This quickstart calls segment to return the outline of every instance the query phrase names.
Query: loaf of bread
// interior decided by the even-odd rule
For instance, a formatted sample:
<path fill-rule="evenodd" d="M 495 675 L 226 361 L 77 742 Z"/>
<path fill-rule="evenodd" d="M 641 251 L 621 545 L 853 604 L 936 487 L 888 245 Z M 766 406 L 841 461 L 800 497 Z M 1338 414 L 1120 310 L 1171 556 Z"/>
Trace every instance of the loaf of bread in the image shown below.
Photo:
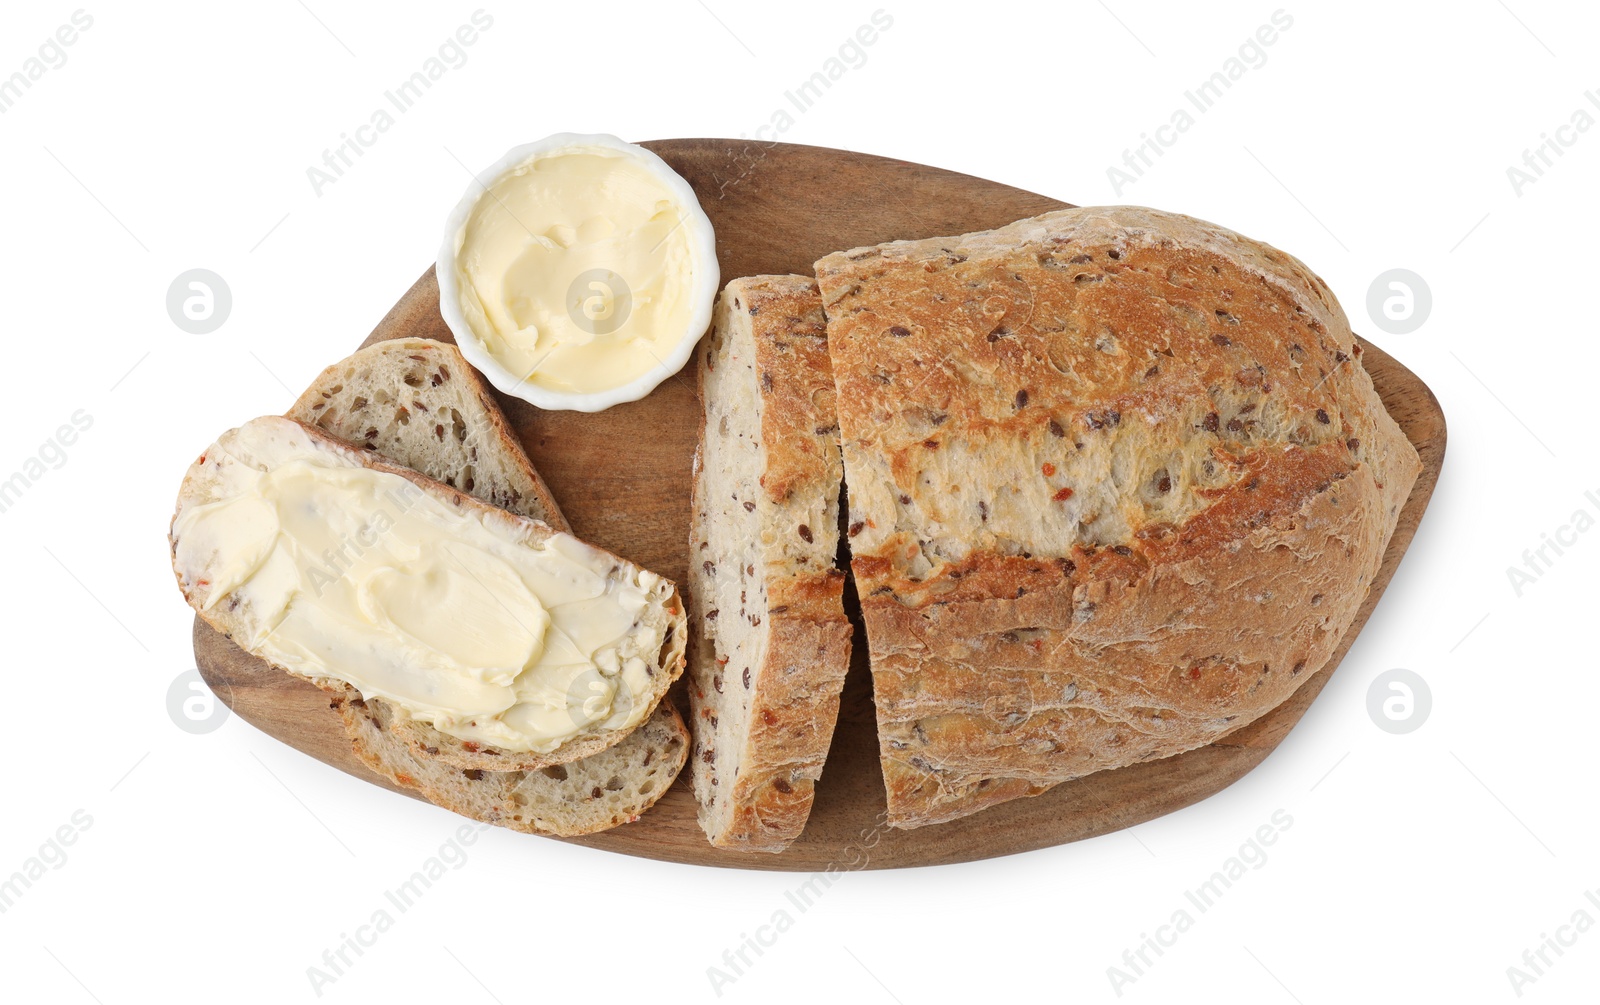
<path fill-rule="evenodd" d="M 694 467 L 688 594 L 691 623 L 690 673 L 695 791 L 701 824 L 714 846 L 752 851 L 779 852 L 802 832 L 832 736 L 849 655 L 851 629 L 841 602 L 845 574 L 837 566 L 839 497 L 843 475 L 822 306 L 813 280 L 800 276 L 759 276 L 730 282 L 716 304 L 712 331 L 696 357 L 704 412 Z"/>
<path fill-rule="evenodd" d="M 263 620 L 272 613 L 257 611 L 247 595 L 220 580 L 217 568 L 239 567 L 237 549 L 257 547 L 258 541 L 184 540 L 186 513 L 234 498 L 235 489 L 278 467 L 315 461 L 319 467 L 368 469 L 393 478 L 396 485 L 410 484 L 448 511 L 473 519 L 505 548 L 552 549 L 586 557 L 597 568 L 609 568 L 607 582 L 639 591 L 644 607 L 629 614 L 641 637 L 657 640 L 642 669 L 647 689 L 627 710 L 625 723 L 614 715 L 586 726 L 548 751 L 494 752 L 492 759 L 471 761 L 487 751 L 483 746 L 397 715 L 395 728 L 405 733 L 420 754 L 469 770 L 531 771 L 595 754 L 619 742 L 643 722 L 681 672 L 686 624 L 680 599 L 673 584 L 614 556 L 551 529 L 545 524 L 508 513 L 408 469 L 388 463 L 374 452 L 353 447 L 288 418 L 263 417 L 222 435 L 189 470 L 180 491 L 171 540 L 175 573 L 184 596 L 206 621 L 250 652 L 323 686 L 344 682 L 302 666 L 289 666 L 262 647 L 278 628 Z M 416 736 L 420 730 L 438 744 L 429 748 Z"/>
<path fill-rule="evenodd" d="M 1325 664 L 1362 603 L 1420 466 L 1417 455 L 1377 397 L 1344 314 L 1327 286 L 1295 258 L 1207 222 L 1139 207 L 1068 209 L 967 236 L 886 244 L 827 255 L 815 265 L 825 307 L 849 494 L 848 543 L 866 621 L 890 824 L 908 828 L 952 819 L 1092 772 L 1172 755 L 1214 741 L 1277 706 Z"/>
<path fill-rule="evenodd" d="M 285 414 L 345 442 L 369 449 L 496 506 L 536 519 L 562 532 L 571 531 L 545 484 L 527 459 L 489 390 L 454 345 L 426 339 L 396 339 L 376 343 L 325 369 Z"/>
<path fill-rule="evenodd" d="M 566 523 L 481 381 L 451 345 L 421 338 L 380 342 L 327 369 L 286 415 L 376 451 L 387 460 L 447 484 L 453 483 L 485 502 L 499 501 L 509 511 L 565 530 Z M 674 704 L 663 700 L 647 722 L 614 746 L 586 758 L 530 772 L 463 769 L 413 749 L 427 744 L 430 727 L 405 718 L 379 697 L 363 700 L 355 689 L 340 684 L 332 701 L 359 759 L 377 773 L 456 813 L 516 830 L 565 836 L 593 833 L 637 818 L 664 794 L 686 761 L 689 733 Z M 432 413 L 435 425 L 405 419 L 379 429 L 359 418 L 372 402 L 408 400 L 408 414 Z M 434 428 L 446 418 L 470 431 L 465 437 L 440 436 Z M 369 446 L 364 437 L 377 430 Z"/>

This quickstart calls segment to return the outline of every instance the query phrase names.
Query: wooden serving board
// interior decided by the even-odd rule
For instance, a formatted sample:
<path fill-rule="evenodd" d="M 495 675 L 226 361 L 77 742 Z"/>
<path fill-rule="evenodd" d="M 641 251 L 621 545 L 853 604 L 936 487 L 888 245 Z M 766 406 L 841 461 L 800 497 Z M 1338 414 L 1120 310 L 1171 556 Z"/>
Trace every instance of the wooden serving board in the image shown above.
<path fill-rule="evenodd" d="M 1394 359 L 1363 340 L 1363 359 L 1385 404 L 1421 455 L 1423 470 L 1401 516 L 1370 594 L 1330 664 L 1278 708 L 1219 742 L 1167 759 L 1100 773 L 942 825 L 902 831 L 882 825 L 885 804 L 864 639 L 859 635 L 834 739 L 805 834 L 781 855 L 713 850 L 698 826 L 687 769 L 663 799 L 635 823 L 573 841 L 587 846 L 680 863 L 795 871 L 918 866 L 960 862 L 1048 847 L 1132 826 L 1204 799 L 1249 772 L 1280 742 L 1318 694 L 1378 601 L 1411 540 L 1437 481 L 1447 440 L 1444 417 L 1430 389 Z M 723 280 L 763 273 L 809 273 L 813 262 L 828 252 L 890 240 L 923 238 L 992 228 L 1068 204 L 992 182 L 908 162 L 823 148 L 714 139 L 682 139 L 646 143 L 692 184 L 715 228 Z M 689 378 L 680 373 L 643 400 L 594 414 L 543 411 L 500 394 L 501 404 L 578 536 L 681 582 L 685 582 L 691 461 L 700 413 Z M 207 682 L 240 717 L 291 746 L 362 779 L 400 791 L 359 763 L 324 692 L 248 656 L 197 619 L 193 635 L 198 666 Z M 364 344 L 400 336 L 453 340 L 439 314 L 437 286 L 431 268 L 385 317 Z M 329 345 L 330 364 L 352 347 Z"/>

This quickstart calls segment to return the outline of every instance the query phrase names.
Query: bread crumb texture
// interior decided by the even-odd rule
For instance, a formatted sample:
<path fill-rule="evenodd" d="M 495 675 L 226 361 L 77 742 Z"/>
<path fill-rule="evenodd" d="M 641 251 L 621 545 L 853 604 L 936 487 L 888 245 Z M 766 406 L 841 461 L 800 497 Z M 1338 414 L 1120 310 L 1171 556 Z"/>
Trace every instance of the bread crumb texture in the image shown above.
<path fill-rule="evenodd" d="M 831 739 L 849 656 L 850 627 L 841 602 L 845 573 L 837 567 L 839 496 L 843 473 L 825 323 L 817 288 L 809 276 L 775 276 L 735 280 L 724 289 L 697 363 L 705 409 L 693 490 L 688 601 L 694 632 L 688 657 L 694 740 L 692 760 L 700 823 L 714 846 L 749 851 L 782 851 L 804 828 Z"/>

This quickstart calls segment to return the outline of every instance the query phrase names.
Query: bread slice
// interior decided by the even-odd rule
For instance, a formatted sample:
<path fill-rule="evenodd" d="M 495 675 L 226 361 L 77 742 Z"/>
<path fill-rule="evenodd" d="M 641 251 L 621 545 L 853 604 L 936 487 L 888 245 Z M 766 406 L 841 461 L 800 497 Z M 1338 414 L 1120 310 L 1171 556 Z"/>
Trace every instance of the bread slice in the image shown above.
<path fill-rule="evenodd" d="M 663 700 L 645 724 L 605 751 L 563 765 L 527 772 L 463 769 L 418 752 L 407 735 L 429 728 L 400 718 L 382 698 L 363 699 L 355 689 L 342 684 L 332 698 L 358 758 L 380 776 L 418 792 L 434 803 L 471 818 L 527 832 L 569 836 L 597 832 L 637 818 L 666 792 L 687 757 L 689 733 L 674 704 Z M 506 430 L 504 419 L 471 368 L 458 366 L 459 354 L 449 345 L 421 338 L 380 342 L 327 369 L 288 412 L 288 417 L 324 428 L 345 440 L 364 438 L 371 425 L 358 427 L 339 419 L 356 400 L 414 394 L 412 415 L 446 390 L 455 397 L 433 410 L 454 408 L 469 430 Z M 466 456 L 440 447 L 440 439 L 425 423 L 407 422 L 380 429 L 373 448 L 388 460 L 440 481 L 454 477 L 473 496 L 562 530 L 567 525 L 515 437 L 508 435 L 468 436 L 477 449 Z M 450 374 L 437 387 L 419 374 L 441 372 Z"/>
<path fill-rule="evenodd" d="M 243 594 L 230 595 L 213 582 L 220 551 L 217 542 L 201 541 L 185 548 L 178 532 L 187 509 L 229 497 L 229 482 L 286 461 L 309 456 L 326 465 L 368 468 L 402 478 L 445 505 L 476 517 L 488 531 L 512 546 L 540 548 L 560 536 L 560 546 L 588 554 L 611 569 L 609 579 L 636 583 L 647 595 L 646 606 L 635 617 L 660 640 L 660 649 L 646 669 L 650 687 L 626 722 L 587 729 L 548 752 L 500 752 L 486 764 L 460 762 L 485 752 L 479 745 L 465 740 L 423 752 L 461 768 L 528 771 L 594 754 L 622 740 L 653 710 L 681 670 L 686 624 L 677 591 L 672 583 L 623 560 L 551 530 L 547 525 L 502 511 L 409 469 L 390 464 L 371 452 L 347 445 L 294 420 L 269 415 L 226 433 L 191 467 L 180 492 L 172 539 L 175 572 L 185 597 L 212 626 L 236 639 L 252 655 L 263 655 L 251 642 L 266 635 L 262 617 Z M 318 684 L 330 685 L 334 679 L 283 667 Z M 419 725 L 396 715 L 398 729 Z M 429 727 L 428 733 L 445 736 Z"/>
<path fill-rule="evenodd" d="M 907 828 L 951 819 L 1088 773 L 1175 754 L 1214 741 L 1277 706 L 1326 663 L 1361 606 L 1421 463 L 1376 394 L 1345 316 L 1328 287 L 1293 257 L 1206 222 L 1150 209 L 1108 207 L 1063 210 L 980 233 L 831 253 L 815 265 L 826 309 L 850 499 L 849 542 L 868 635 L 890 824 Z"/>
<path fill-rule="evenodd" d="M 571 531 L 545 484 L 530 463 L 486 386 L 454 345 L 427 339 L 396 339 L 376 343 L 327 368 L 285 414 L 343 441 L 374 451 L 424 473 L 438 481 L 497 506 L 539 520 L 562 532 Z"/>
<path fill-rule="evenodd" d="M 357 756 L 375 772 L 418 791 L 435 804 L 473 819 L 527 833 L 572 836 L 594 833 L 635 820 L 667 791 L 687 759 L 689 734 L 672 702 L 662 702 L 647 721 L 620 743 L 583 759 L 527 772 L 463 770 L 436 760 L 418 757 L 393 735 L 395 710 L 388 703 L 363 699 L 348 687 L 331 702 L 342 717 Z"/>
<path fill-rule="evenodd" d="M 728 283 L 716 306 L 713 328 L 697 359 L 705 415 L 695 461 L 690 543 L 689 605 L 694 632 L 690 664 L 695 789 L 701 824 L 715 847 L 779 852 L 802 832 L 832 736 L 848 661 L 851 629 L 841 602 L 844 573 L 837 566 L 839 496 L 843 473 L 821 302 L 809 276 L 761 276 Z"/>

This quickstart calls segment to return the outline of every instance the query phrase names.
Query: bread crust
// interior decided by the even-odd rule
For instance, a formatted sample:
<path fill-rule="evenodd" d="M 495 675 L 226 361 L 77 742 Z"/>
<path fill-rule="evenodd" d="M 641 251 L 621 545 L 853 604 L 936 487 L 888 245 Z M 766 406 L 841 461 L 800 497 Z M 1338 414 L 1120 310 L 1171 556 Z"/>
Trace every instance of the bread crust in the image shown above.
<path fill-rule="evenodd" d="M 827 312 L 851 507 L 849 544 L 868 633 L 890 824 L 905 828 L 945 821 L 1098 770 L 1164 757 L 1213 741 L 1275 707 L 1326 663 L 1364 598 L 1421 462 L 1375 394 L 1344 314 L 1326 285 L 1293 257 L 1203 221 L 1134 206 L 1062 210 L 987 232 L 836 252 L 815 265 Z"/>
<path fill-rule="evenodd" d="M 619 742 L 633 730 L 620 728 L 605 730 L 573 738 L 549 753 L 503 751 L 451 737 L 397 713 L 392 728 L 420 755 L 469 770 L 530 771 L 587 757 Z M 288 417 L 267 416 L 251 421 L 285 425 L 309 438 L 317 448 L 335 454 L 351 464 L 402 477 L 426 493 L 461 510 L 477 514 L 486 525 L 497 525 L 515 540 L 537 545 L 557 533 L 545 523 L 510 513 L 405 467 L 393 464 L 373 452 L 355 447 Z M 231 638 L 240 629 L 244 615 L 220 605 L 207 609 L 208 583 L 189 577 L 178 567 L 175 528 L 179 514 L 188 506 L 207 501 L 207 484 L 219 460 L 210 448 L 190 468 L 183 481 L 169 534 L 174 573 L 185 599 L 209 625 Z M 646 700 L 653 710 L 682 671 L 687 623 L 676 585 L 662 578 L 668 592 L 663 605 L 671 620 L 652 680 L 653 690 Z M 279 668 L 332 691 L 342 690 L 343 681 L 306 676 L 283 667 Z M 237 431 L 231 430 L 218 438 L 224 448 Z M 619 565 L 632 566 L 625 559 L 612 555 Z"/>
<path fill-rule="evenodd" d="M 701 823 L 713 846 L 751 851 L 779 852 L 802 833 L 833 734 L 849 656 L 851 628 L 841 603 L 845 574 L 833 564 L 839 538 L 834 508 L 843 476 L 824 321 L 817 288 L 809 276 L 758 276 L 728 283 L 717 306 L 712 334 L 695 358 L 705 408 L 694 468 L 689 599 L 694 635 L 690 647 L 690 695 L 695 736 L 695 784 Z M 727 365 L 738 355 L 750 361 L 749 379 L 759 408 L 759 497 L 749 505 L 760 539 L 756 554 L 766 607 L 751 599 L 749 609 L 713 611 L 718 603 L 712 564 L 697 557 L 727 549 L 709 509 L 730 491 L 726 473 L 705 469 L 708 429 L 706 418 L 717 404 L 708 398 L 706 375 L 718 361 L 718 343 L 731 339 Z M 746 677 L 718 636 L 719 626 L 742 614 L 766 631 L 764 651 Z M 747 715 L 742 705 L 748 679 L 749 715 L 718 739 L 720 718 Z"/>
<path fill-rule="evenodd" d="M 686 760 L 690 736 L 680 714 L 670 701 L 660 703 L 650 717 L 622 741 L 592 756 L 560 766 L 528 772 L 465 769 L 415 756 L 406 745 L 394 742 L 394 708 L 378 700 L 363 700 L 355 689 L 346 686 L 334 692 L 330 705 L 340 715 L 357 757 L 377 774 L 419 792 L 432 803 L 470 818 L 525 833 L 561 836 L 592 834 L 634 821 L 665 794 Z"/>

